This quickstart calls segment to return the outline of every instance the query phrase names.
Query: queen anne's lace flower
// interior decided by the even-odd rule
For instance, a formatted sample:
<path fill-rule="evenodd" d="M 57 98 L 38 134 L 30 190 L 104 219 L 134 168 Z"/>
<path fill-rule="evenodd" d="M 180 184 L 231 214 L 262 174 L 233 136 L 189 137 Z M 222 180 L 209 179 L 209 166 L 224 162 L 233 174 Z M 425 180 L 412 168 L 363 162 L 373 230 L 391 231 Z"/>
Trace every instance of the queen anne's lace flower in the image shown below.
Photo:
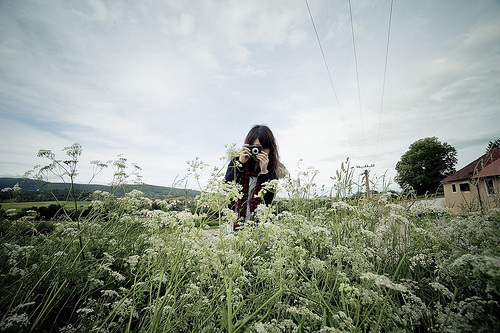
<path fill-rule="evenodd" d="M 381 275 L 376 274 L 369 272 L 361 274 L 361 279 L 372 281 L 378 286 L 382 286 L 399 292 L 403 292 L 403 293 L 408 291 L 407 287 L 403 285 L 392 282 L 388 277 Z"/>

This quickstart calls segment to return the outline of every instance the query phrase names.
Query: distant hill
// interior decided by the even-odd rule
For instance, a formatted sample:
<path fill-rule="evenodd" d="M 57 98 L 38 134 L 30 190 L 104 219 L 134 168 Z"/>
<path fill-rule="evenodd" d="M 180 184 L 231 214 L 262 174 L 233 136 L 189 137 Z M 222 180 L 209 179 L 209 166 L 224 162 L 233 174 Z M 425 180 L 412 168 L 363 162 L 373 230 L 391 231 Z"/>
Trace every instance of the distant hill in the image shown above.
<path fill-rule="evenodd" d="M 167 198 L 184 197 L 187 191 L 188 197 L 194 197 L 200 194 L 201 192 L 189 189 L 185 190 L 184 189 L 152 185 L 145 184 L 143 185 L 125 185 L 126 191 L 128 192 L 134 189 L 141 191 L 148 197 L 153 199 L 158 198 Z M 7 188 L 13 188 L 17 183 L 21 188 L 21 192 L 37 192 L 37 193 L 49 191 L 48 186 L 41 187 L 33 180 L 25 180 L 22 178 L 0 178 L 0 190 Z M 89 192 L 91 193 L 97 190 L 110 192 L 110 186 L 106 185 L 92 184 L 75 184 L 75 189 L 81 191 Z M 68 184 L 53 182 L 55 183 L 50 183 L 50 190 L 63 191 L 68 189 Z M 115 192 L 115 196 L 121 196 L 124 194 L 122 189 Z M 1 192 L 3 197 L 4 195 L 8 196 L 7 192 Z"/>

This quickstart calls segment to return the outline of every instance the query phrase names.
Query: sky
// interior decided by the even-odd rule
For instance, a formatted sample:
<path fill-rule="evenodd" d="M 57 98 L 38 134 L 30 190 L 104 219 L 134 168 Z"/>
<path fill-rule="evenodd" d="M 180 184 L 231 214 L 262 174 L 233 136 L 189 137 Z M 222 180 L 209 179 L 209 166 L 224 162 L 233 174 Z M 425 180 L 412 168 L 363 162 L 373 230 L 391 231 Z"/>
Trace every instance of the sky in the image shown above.
<path fill-rule="evenodd" d="M 457 170 L 483 154 L 489 141 L 500 137 L 500 0 L 395 0 L 391 7 L 391 0 L 261 0 L 249 1 L 215 0 L 182 1 L 172 0 L 113 1 L 1 0 L 0 6 L 0 177 L 21 176 L 36 165 L 48 163 L 36 155 L 40 148 L 52 150 L 57 158 L 65 159 L 63 148 L 78 142 L 83 147 L 77 182 L 86 183 L 92 178 L 91 160 L 116 160 L 119 154 L 140 166 L 144 183 L 168 187 L 179 181 L 181 187 L 200 189 L 193 176 L 189 176 L 187 161 L 197 158 L 209 165 L 200 176 L 200 186 L 204 186 L 215 168 L 224 168 L 228 145 L 241 146 L 248 131 L 256 124 L 268 124 L 277 139 L 281 160 L 295 179 L 301 171 L 318 170 L 314 183 L 331 188 L 336 171 L 348 157 L 352 166 L 376 165 L 369 170 L 374 180 L 384 175 L 391 188 L 398 189 L 394 181 L 396 163 L 414 141 L 433 136 L 457 149 Z M 111 168 L 98 174 L 93 183 L 106 184 L 112 180 Z M 364 168 L 355 168 L 355 181 L 359 179 Z"/>

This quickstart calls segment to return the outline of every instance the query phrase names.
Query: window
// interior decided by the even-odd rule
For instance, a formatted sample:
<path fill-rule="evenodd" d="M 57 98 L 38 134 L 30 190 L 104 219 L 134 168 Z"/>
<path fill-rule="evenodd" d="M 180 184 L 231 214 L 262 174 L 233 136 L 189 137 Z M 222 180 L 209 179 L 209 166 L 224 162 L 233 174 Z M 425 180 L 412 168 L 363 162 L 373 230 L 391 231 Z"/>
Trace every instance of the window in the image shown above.
<path fill-rule="evenodd" d="M 457 192 L 456 188 L 456 184 L 452 184 L 452 192 L 455 193 Z"/>
<path fill-rule="evenodd" d="M 470 187 L 469 183 L 463 183 L 461 184 L 460 185 L 460 191 L 465 192 L 470 192 Z"/>
<path fill-rule="evenodd" d="M 487 191 L 488 195 L 493 195 L 495 194 L 494 183 L 493 178 L 486 178 L 485 181 Z"/>

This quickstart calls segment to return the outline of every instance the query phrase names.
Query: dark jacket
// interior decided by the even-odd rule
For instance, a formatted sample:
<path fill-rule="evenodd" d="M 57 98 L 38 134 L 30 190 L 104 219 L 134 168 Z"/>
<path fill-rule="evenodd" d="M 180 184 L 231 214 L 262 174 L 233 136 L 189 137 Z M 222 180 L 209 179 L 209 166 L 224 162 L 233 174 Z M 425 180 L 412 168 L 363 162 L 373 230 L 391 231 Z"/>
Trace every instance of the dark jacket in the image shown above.
<path fill-rule="evenodd" d="M 234 181 L 240 183 L 242 174 L 246 168 L 256 168 L 253 170 L 258 170 L 258 164 L 251 159 L 244 164 L 240 163 L 237 158 L 231 160 L 226 171 L 225 180 L 229 182 Z M 257 180 L 258 184 L 262 184 L 272 179 L 271 178 L 270 173 L 258 175 L 258 179 Z M 272 203 L 275 193 L 268 191 L 264 196 L 264 203 L 268 205 Z M 230 208 L 234 209 L 235 202 L 230 204 Z"/>

